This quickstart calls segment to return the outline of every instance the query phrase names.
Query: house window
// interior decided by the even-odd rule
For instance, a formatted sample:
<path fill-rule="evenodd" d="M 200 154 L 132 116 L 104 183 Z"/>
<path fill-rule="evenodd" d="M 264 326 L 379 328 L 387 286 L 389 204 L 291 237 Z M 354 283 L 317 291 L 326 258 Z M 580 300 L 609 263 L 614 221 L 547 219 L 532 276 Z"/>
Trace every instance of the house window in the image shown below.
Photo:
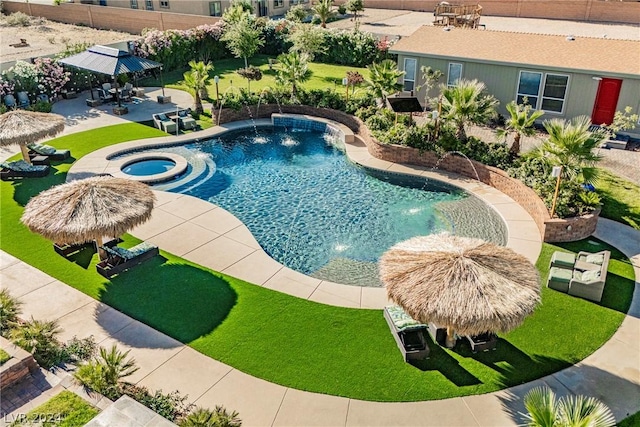
<path fill-rule="evenodd" d="M 169 4 L 169 0 L 161 0 L 160 3 L 160 8 L 168 9 L 170 8 Z"/>
<path fill-rule="evenodd" d="M 222 15 L 221 8 L 221 3 L 220 1 L 216 1 L 214 2 L 210 2 L 209 5 L 210 12 L 210 16 L 220 16 Z"/>
<path fill-rule="evenodd" d="M 520 71 L 520 75 L 516 100 L 518 104 L 524 103 L 524 98 L 527 97 L 527 103 L 534 108 L 549 112 L 562 113 L 564 109 L 564 104 L 567 92 L 569 76 L 549 73 L 544 74 L 539 72 Z"/>
<path fill-rule="evenodd" d="M 404 76 L 403 91 L 413 91 L 415 86 L 416 66 L 417 60 L 409 58 L 404 58 L 404 69 L 405 73 Z"/>
<path fill-rule="evenodd" d="M 153 3 L 153 1 L 151 0 L 145 0 L 146 4 L 146 10 L 154 10 Z"/>
<path fill-rule="evenodd" d="M 274 8 L 279 8 L 284 6 L 284 0 L 274 0 Z"/>
<path fill-rule="evenodd" d="M 130 0 L 130 5 L 131 9 L 138 9 L 138 4 L 137 0 Z"/>
<path fill-rule="evenodd" d="M 457 86 L 457 81 L 462 78 L 462 70 L 463 66 L 459 63 L 449 63 L 448 66 L 447 87 Z"/>

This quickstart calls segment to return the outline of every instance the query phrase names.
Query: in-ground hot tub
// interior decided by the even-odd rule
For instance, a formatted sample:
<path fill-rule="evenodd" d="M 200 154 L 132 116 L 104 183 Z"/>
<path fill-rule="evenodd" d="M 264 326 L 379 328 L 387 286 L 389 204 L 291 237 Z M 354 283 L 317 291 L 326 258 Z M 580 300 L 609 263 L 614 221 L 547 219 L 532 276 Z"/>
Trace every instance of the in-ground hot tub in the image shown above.
<path fill-rule="evenodd" d="M 135 155 L 126 157 L 116 163 L 119 170 L 113 175 L 116 176 L 146 183 L 154 183 L 166 181 L 174 178 L 182 174 L 187 170 L 188 164 L 187 160 L 183 157 L 174 153 L 142 153 Z"/>

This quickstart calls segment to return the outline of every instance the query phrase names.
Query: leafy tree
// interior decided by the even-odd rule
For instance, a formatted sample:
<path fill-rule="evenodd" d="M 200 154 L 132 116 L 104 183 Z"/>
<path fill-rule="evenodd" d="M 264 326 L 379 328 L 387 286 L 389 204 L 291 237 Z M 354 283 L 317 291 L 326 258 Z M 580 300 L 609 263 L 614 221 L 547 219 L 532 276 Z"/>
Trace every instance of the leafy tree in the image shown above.
<path fill-rule="evenodd" d="M 443 72 L 439 70 L 435 70 L 428 66 L 421 66 L 420 70 L 422 79 L 425 82 L 421 85 L 417 86 L 417 91 L 421 91 L 424 87 L 425 91 L 425 95 L 424 99 L 425 111 L 429 103 L 429 94 L 431 90 L 440 79 L 443 75 Z"/>
<path fill-rule="evenodd" d="M 276 65 L 276 80 L 279 84 L 286 85 L 291 85 L 291 90 L 292 98 L 296 98 L 298 93 L 298 89 L 297 85 L 306 81 L 311 77 L 311 70 L 309 70 L 307 58 L 297 52 L 292 52 L 278 56 L 278 62 Z"/>
<path fill-rule="evenodd" d="M 554 119 L 543 122 L 544 127 L 550 136 L 541 146 L 538 153 L 550 166 L 562 166 L 564 176 L 569 179 L 580 179 L 585 182 L 594 182 L 597 178 L 597 169 L 594 165 L 602 158 L 592 151 L 599 146 L 605 137 L 602 132 L 590 132 L 591 120 L 585 116 L 580 116 L 568 121 L 561 119 Z"/>
<path fill-rule="evenodd" d="M 33 354 L 34 357 L 38 364 L 46 368 L 54 366 L 58 361 L 60 350 L 60 344 L 57 337 L 61 331 L 56 321 L 40 321 L 32 318 L 18 327 L 11 330 L 9 335 L 11 340 L 18 346 Z"/>
<path fill-rule="evenodd" d="M 615 419 L 607 406 L 595 398 L 583 396 L 568 396 L 558 399 L 553 391 L 548 387 L 537 387 L 528 392 L 524 398 L 524 403 L 528 412 L 525 416 L 528 420 L 527 426 L 533 427 L 610 427 L 615 426 Z"/>
<path fill-rule="evenodd" d="M 403 72 L 398 70 L 395 61 L 388 59 L 386 59 L 378 63 L 374 63 L 367 67 L 369 70 L 369 79 L 365 82 L 376 98 L 384 100 L 384 98 L 390 94 L 398 92 L 402 89 L 402 84 L 399 83 L 398 79 L 405 74 Z"/>
<path fill-rule="evenodd" d="M 314 5 L 313 9 L 314 13 L 318 16 L 320 20 L 320 24 L 322 28 L 326 28 L 326 24 L 327 20 L 333 17 L 336 13 L 332 10 L 333 0 L 318 0 L 316 4 Z"/>
<path fill-rule="evenodd" d="M 364 11 L 364 1 L 362 0 L 349 0 L 346 6 L 348 11 L 352 12 L 354 15 L 352 19 L 356 21 L 357 23 L 358 17 L 358 12 L 363 11 Z"/>
<path fill-rule="evenodd" d="M 617 111 L 615 112 L 613 120 L 611 124 L 602 126 L 607 133 L 610 137 L 614 137 L 616 133 L 626 130 L 635 128 L 638 122 L 639 118 L 639 114 L 632 114 L 632 107 L 627 105 L 623 111 Z"/>
<path fill-rule="evenodd" d="M 243 424 L 238 417 L 239 413 L 235 411 L 229 412 L 222 406 L 216 405 L 214 411 L 204 408 L 197 408 L 192 412 L 180 423 L 180 427 L 239 427 Z"/>
<path fill-rule="evenodd" d="M 534 122 L 545 113 L 539 110 L 535 110 L 527 103 L 517 104 L 514 100 L 505 106 L 509 113 L 509 117 L 505 124 L 505 128 L 498 131 L 498 137 L 505 140 L 509 133 L 514 133 L 513 145 L 511 145 L 510 152 L 515 155 L 519 154 L 521 137 L 535 134 Z"/>
<path fill-rule="evenodd" d="M 325 43 L 325 31 L 310 24 L 297 24 L 293 32 L 288 37 L 288 41 L 293 44 L 289 52 L 297 52 L 307 57 L 311 62 L 316 54 L 322 54 L 327 50 L 327 46 Z"/>
<path fill-rule="evenodd" d="M 191 69 L 183 74 L 185 84 L 190 90 L 194 92 L 195 102 L 195 111 L 198 115 L 203 113 L 202 97 L 208 97 L 207 88 L 210 73 L 214 67 L 209 63 L 205 63 L 202 61 L 197 62 L 193 60 L 188 63 Z"/>
<path fill-rule="evenodd" d="M 18 321 L 18 317 L 21 311 L 21 307 L 22 303 L 11 295 L 7 289 L 0 289 L 0 335 L 5 335 L 14 324 Z"/>
<path fill-rule="evenodd" d="M 486 88 L 485 84 L 476 80 L 471 80 L 459 79 L 455 87 L 442 87 L 441 106 L 443 120 L 452 122 L 457 127 L 456 136 L 462 142 L 467 142 L 467 136 L 465 130 L 465 125 L 470 124 L 481 124 L 485 122 L 496 114 L 495 109 L 498 103 L 495 97 L 484 92 Z"/>
<path fill-rule="evenodd" d="M 123 352 L 119 351 L 114 343 L 110 350 L 104 348 L 100 348 L 99 355 L 92 360 L 80 366 L 75 373 L 74 376 L 80 384 L 106 396 L 110 398 L 117 398 L 122 394 L 120 384 L 124 378 L 134 373 L 139 369 L 135 365 L 135 360 L 132 358 L 125 360 L 129 354 L 130 350 Z"/>
<path fill-rule="evenodd" d="M 222 19 L 226 25 L 234 25 L 246 17 L 249 17 L 253 12 L 253 7 L 250 2 L 246 1 L 237 1 L 232 3 L 228 9 L 226 9 L 222 16 Z"/>
<path fill-rule="evenodd" d="M 297 22 L 299 23 L 306 19 L 309 14 L 309 10 L 302 4 L 298 4 L 290 8 L 288 12 L 286 13 L 285 17 L 288 21 Z"/>
<path fill-rule="evenodd" d="M 244 58 L 245 68 L 248 68 L 248 58 L 253 56 L 264 43 L 260 30 L 256 28 L 254 21 L 245 13 L 236 23 L 229 25 L 225 32 L 221 38 L 227 45 L 228 49 L 233 53 L 236 58 Z"/>

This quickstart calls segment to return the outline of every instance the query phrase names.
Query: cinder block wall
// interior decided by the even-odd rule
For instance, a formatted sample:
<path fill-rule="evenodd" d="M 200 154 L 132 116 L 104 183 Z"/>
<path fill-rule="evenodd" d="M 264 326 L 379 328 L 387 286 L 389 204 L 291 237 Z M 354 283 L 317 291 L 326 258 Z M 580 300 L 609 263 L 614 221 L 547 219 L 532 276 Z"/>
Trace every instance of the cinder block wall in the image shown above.
<path fill-rule="evenodd" d="M 19 382 L 32 372 L 39 368 L 33 356 L 28 352 L 16 346 L 5 338 L 0 337 L 0 347 L 8 353 L 12 357 L 0 367 L 0 391 L 5 389 Z"/>

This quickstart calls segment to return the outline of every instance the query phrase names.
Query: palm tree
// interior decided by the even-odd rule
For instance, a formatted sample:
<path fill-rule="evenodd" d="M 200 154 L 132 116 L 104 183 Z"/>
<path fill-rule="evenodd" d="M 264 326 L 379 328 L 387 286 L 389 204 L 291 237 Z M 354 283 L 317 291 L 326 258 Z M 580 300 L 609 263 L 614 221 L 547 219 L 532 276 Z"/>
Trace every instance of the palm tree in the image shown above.
<path fill-rule="evenodd" d="M 615 419 L 607 406 L 595 398 L 582 396 L 568 396 L 564 398 L 556 399 L 555 393 L 548 387 L 537 387 L 528 392 L 524 398 L 524 403 L 528 412 L 525 416 L 528 420 L 528 427 L 609 427 L 615 425 Z"/>
<path fill-rule="evenodd" d="M 321 27 L 326 29 L 326 21 L 336 13 L 332 10 L 333 0 L 319 0 L 313 7 L 314 12 L 319 18 L 321 22 Z"/>
<path fill-rule="evenodd" d="M 185 85 L 194 92 L 195 102 L 195 110 L 197 114 L 203 114 L 202 97 L 208 97 L 207 86 L 210 72 L 215 68 L 209 63 L 205 63 L 202 61 L 197 62 L 193 60 L 189 62 L 191 70 L 184 73 L 183 76 Z"/>
<path fill-rule="evenodd" d="M 545 112 L 538 110 L 533 110 L 531 106 L 525 102 L 525 104 L 517 104 L 513 101 L 506 105 L 506 108 L 510 115 L 505 124 L 505 128 L 498 131 L 499 138 L 505 139 L 510 132 L 514 132 L 514 139 L 510 149 L 510 152 L 515 155 L 519 154 L 520 150 L 520 143 L 522 136 L 530 136 L 535 134 L 534 124 L 536 120 L 542 116 Z"/>
<path fill-rule="evenodd" d="M 204 408 L 197 408 L 192 412 L 180 423 L 180 427 L 240 427 L 242 423 L 238 416 L 238 412 L 234 411 L 230 413 L 222 406 L 216 405 L 214 411 Z"/>
<path fill-rule="evenodd" d="M 277 58 L 278 60 L 276 71 L 276 81 L 280 84 L 287 85 L 291 85 L 292 89 L 292 97 L 296 97 L 298 91 L 297 84 L 305 82 L 310 78 L 312 73 L 308 66 L 307 57 L 296 52 L 291 52 L 287 54 L 282 54 Z"/>
<path fill-rule="evenodd" d="M 376 98 L 382 100 L 390 94 L 398 92 L 402 89 L 402 84 L 397 80 L 404 75 L 404 71 L 399 71 L 395 62 L 389 59 L 385 59 L 379 63 L 374 63 L 367 67 L 369 70 L 369 80 L 366 81 L 367 86 L 370 88 Z"/>
<path fill-rule="evenodd" d="M 121 393 L 119 386 L 122 379 L 135 373 L 138 369 L 135 365 L 136 361 L 132 358 L 125 360 L 130 351 L 122 352 L 118 350 L 115 344 L 108 350 L 101 347 L 98 356 L 92 360 L 80 366 L 74 375 L 76 379 L 80 384 L 106 396 L 110 398 L 118 398 Z"/>
<path fill-rule="evenodd" d="M 57 337 L 61 331 L 56 321 L 43 321 L 32 319 L 17 327 L 11 330 L 10 335 L 10 339 L 18 346 L 33 354 L 36 361 L 43 367 L 48 368 L 54 365 L 58 362 L 57 358 L 59 354 L 60 344 Z"/>
<path fill-rule="evenodd" d="M 585 116 L 580 116 L 568 121 L 561 119 L 554 119 L 543 122 L 544 127 L 550 136 L 541 146 L 538 153 L 550 166 L 562 166 L 564 176 L 570 179 L 580 178 L 585 182 L 594 182 L 597 178 L 597 170 L 594 164 L 602 158 L 592 151 L 599 146 L 605 137 L 602 132 L 590 132 L 591 120 Z"/>
<path fill-rule="evenodd" d="M 7 289 L 2 289 L 0 292 L 0 335 L 3 335 L 18 321 L 18 317 L 21 311 L 21 307 L 22 303 L 10 294 Z"/>
<path fill-rule="evenodd" d="M 486 88 L 485 84 L 476 80 L 470 80 L 460 79 L 455 86 L 442 88 L 442 96 L 441 113 L 443 119 L 453 122 L 457 128 L 456 137 L 464 143 L 467 139 L 465 128 L 465 124 L 480 124 L 485 122 L 496 114 L 495 109 L 498 103 L 497 99 L 491 95 L 485 93 Z"/>

